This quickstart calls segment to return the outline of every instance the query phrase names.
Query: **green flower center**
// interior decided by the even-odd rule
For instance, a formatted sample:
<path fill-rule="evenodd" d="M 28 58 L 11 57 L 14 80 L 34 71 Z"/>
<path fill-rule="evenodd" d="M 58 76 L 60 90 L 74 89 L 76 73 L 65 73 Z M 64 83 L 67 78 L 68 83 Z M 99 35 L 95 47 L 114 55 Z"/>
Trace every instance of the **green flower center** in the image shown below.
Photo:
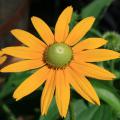
<path fill-rule="evenodd" d="M 46 49 L 44 57 L 45 62 L 52 67 L 57 68 L 61 68 L 65 66 L 70 63 L 70 62 L 72 59 L 73 55 L 71 47 L 67 45 L 64 43 L 55 43 L 53 44 Z"/>

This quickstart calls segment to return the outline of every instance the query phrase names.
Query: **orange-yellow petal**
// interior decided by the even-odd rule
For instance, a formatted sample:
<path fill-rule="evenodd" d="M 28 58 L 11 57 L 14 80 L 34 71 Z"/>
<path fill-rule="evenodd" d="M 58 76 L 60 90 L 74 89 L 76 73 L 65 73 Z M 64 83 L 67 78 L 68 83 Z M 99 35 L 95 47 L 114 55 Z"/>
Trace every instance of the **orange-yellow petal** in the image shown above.
<path fill-rule="evenodd" d="M 70 80 L 71 84 L 72 86 L 73 84 L 73 86 L 82 96 L 83 97 L 87 100 L 90 101 L 91 102 L 92 100 L 92 103 L 100 105 L 100 102 L 98 97 L 95 91 L 89 81 L 82 75 L 81 75 L 73 70 L 72 68 L 70 72 L 70 73 L 72 77 L 71 82 Z M 86 98 L 87 95 L 87 99 Z"/>
<path fill-rule="evenodd" d="M 42 115 L 46 115 L 51 102 L 54 94 L 55 88 L 55 78 L 54 80 L 55 74 L 55 72 L 52 68 L 45 84 L 45 86 L 42 93 L 41 102 L 41 113 Z"/>
<path fill-rule="evenodd" d="M 36 30 L 44 41 L 45 41 L 47 45 L 49 45 L 53 43 L 54 41 L 54 36 L 51 30 L 47 24 L 41 19 L 37 17 L 33 16 L 31 19 L 32 22 Z"/>
<path fill-rule="evenodd" d="M 0 50 L 0 56 L 4 55 L 3 54 L 2 50 L 1 52 Z"/>
<path fill-rule="evenodd" d="M 4 63 L 6 61 L 7 57 L 6 56 L 2 56 L 1 58 L 0 56 L 0 64 Z"/>
<path fill-rule="evenodd" d="M 79 42 L 80 39 L 84 37 L 85 34 L 89 31 L 93 24 L 95 20 L 95 18 L 93 17 L 88 17 L 84 19 L 79 22 L 72 30 L 66 39 L 65 42 L 66 43 L 71 46 L 72 46 L 78 42 Z"/>
<path fill-rule="evenodd" d="M 3 49 L 2 48 L 3 53 L 8 55 L 20 58 L 27 59 L 40 59 L 42 57 L 41 52 L 37 52 L 32 50 L 29 48 L 21 46 L 17 47 L 7 47 Z"/>
<path fill-rule="evenodd" d="M 99 67 L 96 65 L 89 63 L 84 63 L 80 62 L 76 61 L 78 62 L 75 61 L 74 63 L 71 63 L 71 66 L 74 70 L 82 75 L 89 77 L 90 77 L 102 80 L 111 80 L 115 78 L 116 78 L 116 76 L 110 72 L 100 67 Z"/>
<path fill-rule="evenodd" d="M 90 62 L 96 62 L 110 60 L 118 58 L 120 58 L 120 53 L 110 50 L 104 49 L 92 49 L 94 50 L 90 50 L 82 51 L 78 53 L 76 53 L 74 59 L 78 61 L 81 60 L 79 61 Z"/>
<path fill-rule="evenodd" d="M 81 87 L 77 82 L 74 77 L 73 77 L 71 68 L 67 67 L 69 68 L 65 69 L 65 73 L 67 78 L 68 78 L 70 83 L 77 93 L 79 94 L 85 99 L 91 103 L 94 104 L 94 102 L 81 88 Z M 70 75 L 70 73 L 71 73 L 71 74 Z"/>
<path fill-rule="evenodd" d="M 70 7 L 65 8 L 65 10 L 63 10 L 63 11 L 59 17 L 56 24 L 55 29 L 55 41 L 59 42 L 63 42 L 66 38 L 68 36 L 69 30 L 69 25 L 71 18 L 73 10 L 72 6 L 68 6 Z"/>
<path fill-rule="evenodd" d="M 82 41 L 76 45 L 72 47 L 72 48 L 75 53 L 83 50 L 90 49 L 94 49 L 102 46 L 106 44 L 107 42 L 105 39 L 101 38 L 88 38 Z"/>
<path fill-rule="evenodd" d="M 46 79 L 46 78 L 49 73 L 49 68 L 45 66 L 39 69 L 39 70 L 29 77 L 23 82 L 22 83 L 15 91 L 13 95 L 13 96 L 16 100 L 17 101 L 26 96 L 30 94 L 40 87 Z"/>
<path fill-rule="evenodd" d="M 36 60 L 25 60 L 14 63 L 7 66 L 1 69 L 1 72 L 23 72 L 24 71 L 33 69 L 38 68 L 44 65 L 45 64 L 42 60 L 38 59 Z"/>
<path fill-rule="evenodd" d="M 66 80 L 63 70 L 60 70 L 60 69 L 56 71 L 56 77 L 55 75 L 56 85 L 56 91 L 55 95 L 56 101 L 58 108 L 59 111 L 61 116 L 63 117 L 67 117 L 66 116 L 68 109 L 69 102 L 70 98 L 70 88 L 69 84 Z"/>
<path fill-rule="evenodd" d="M 46 46 L 45 43 L 44 43 L 39 39 L 30 33 L 26 31 L 19 29 L 14 29 L 10 31 L 12 32 L 11 33 L 21 42 L 25 45 L 33 49 L 34 50 L 40 51 L 45 49 Z"/>

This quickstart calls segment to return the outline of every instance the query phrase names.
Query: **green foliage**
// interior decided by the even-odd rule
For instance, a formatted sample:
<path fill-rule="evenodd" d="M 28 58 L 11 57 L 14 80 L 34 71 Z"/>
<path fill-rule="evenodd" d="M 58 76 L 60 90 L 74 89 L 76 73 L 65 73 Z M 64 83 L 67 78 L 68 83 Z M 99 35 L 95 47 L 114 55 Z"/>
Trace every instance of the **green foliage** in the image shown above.
<path fill-rule="evenodd" d="M 97 20 L 101 17 L 103 17 L 100 15 L 103 15 L 103 11 L 109 7 L 113 1 L 114 0 L 95 0 L 93 1 L 85 7 L 83 8 L 81 14 L 82 18 L 90 16 L 95 16 L 93 17 L 97 18 Z"/>
<path fill-rule="evenodd" d="M 105 105 L 99 106 L 101 107 L 89 104 L 87 106 L 87 103 L 86 105 L 84 101 L 80 100 L 74 100 L 73 103 L 74 108 L 74 112 L 75 116 L 74 115 L 74 120 L 80 120 L 78 119 L 83 120 L 113 120 L 112 117 L 113 119 L 112 112 L 109 106 Z"/>
<path fill-rule="evenodd" d="M 16 73 L 10 74 L 10 75 L 6 81 L 6 83 L 3 87 L 0 93 L 0 99 L 2 99 L 13 92 L 15 88 L 19 85 L 21 85 L 19 84 L 23 82 L 22 81 L 26 79 L 30 74 L 31 76 L 31 72 L 25 72 L 23 73 Z"/>
<path fill-rule="evenodd" d="M 55 101 L 55 98 L 54 98 L 51 104 L 48 112 L 46 116 L 40 116 L 39 120 L 55 120 L 59 118 L 60 117 L 58 111 Z"/>
<path fill-rule="evenodd" d="M 107 85 L 106 82 L 102 81 L 92 80 L 94 81 L 91 81 L 94 87 L 95 88 L 98 95 L 101 99 L 102 100 L 106 102 L 110 107 L 111 105 L 111 107 L 114 111 L 114 112 L 119 118 L 120 114 L 120 96 L 119 95 L 113 86 L 109 85 L 107 81 Z"/>
<path fill-rule="evenodd" d="M 107 41 L 108 39 L 108 45 L 107 43 L 104 47 L 108 49 L 114 50 L 120 52 L 120 35 L 118 33 L 114 32 L 106 32 L 105 34 L 104 32 L 103 39 L 104 37 Z"/>

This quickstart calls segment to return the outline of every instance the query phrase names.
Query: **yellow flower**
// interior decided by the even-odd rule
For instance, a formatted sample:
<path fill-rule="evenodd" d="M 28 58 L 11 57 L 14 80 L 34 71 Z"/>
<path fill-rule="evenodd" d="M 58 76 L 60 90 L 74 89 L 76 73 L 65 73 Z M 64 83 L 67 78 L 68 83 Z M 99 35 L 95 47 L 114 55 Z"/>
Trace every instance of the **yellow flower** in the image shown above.
<path fill-rule="evenodd" d="M 0 51 L 0 65 L 5 62 L 5 61 L 7 58 L 8 57 L 4 56 L 2 51 Z"/>
<path fill-rule="evenodd" d="M 7 47 L 2 50 L 5 54 L 20 58 L 24 59 L 23 60 L 13 64 L 7 66 L 0 71 L 5 72 L 20 72 L 32 69 L 38 68 L 37 72 L 36 72 L 25 80 L 14 92 L 13 96 L 17 101 L 24 97 L 28 95 L 37 89 L 45 82 L 45 86 L 42 93 L 41 102 L 41 111 L 42 115 L 46 115 L 52 99 L 55 91 L 55 97 L 59 112 L 62 117 L 66 116 L 69 104 L 70 98 L 70 85 L 75 89 L 77 93 L 81 95 L 83 98 L 92 103 L 100 105 L 100 101 L 95 91 L 90 83 L 86 77 L 90 77 L 98 79 L 107 80 L 113 80 L 115 77 L 115 75 L 106 70 L 95 65 L 89 62 L 93 62 L 104 61 L 119 58 L 120 54 L 111 50 L 100 49 L 100 47 L 106 44 L 108 42 L 101 38 L 88 38 L 83 41 L 79 42 L 80 39 L 84 37 L 84 36 L 90 29 L 95 19 L 94 17 L 88 17 L 79 22 L 72 30 L 69 34 L 69 25 L 71 18 L 73 10 L 71 6 L 69 6 L 61 13 L 55 26 L 55 32 L 54 36 L 48 25 L 44 21 L 37 17 L 32 17 L 31 20 L 36 30 L 41 37 L 44 42 L 39 39 L 31 34 L 23 30 L 17 29 L 12 30 L 11 33 L 21 42 L 26 46 Z"/>

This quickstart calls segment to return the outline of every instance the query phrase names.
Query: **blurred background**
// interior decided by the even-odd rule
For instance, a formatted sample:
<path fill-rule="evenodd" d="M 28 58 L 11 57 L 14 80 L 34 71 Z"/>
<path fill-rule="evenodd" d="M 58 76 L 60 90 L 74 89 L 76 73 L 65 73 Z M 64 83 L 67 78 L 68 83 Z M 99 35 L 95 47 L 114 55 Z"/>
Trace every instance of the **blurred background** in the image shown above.
<path fill-rule="evenodd" d="M 32 25 L 30 20 L 31 16 L 37 16 L 43 19 L 54 31 L 54 27 L 57 19 L 62 10 L 67 6 L 72 5 L 74 9 L 74 11 L 70 25 L 70 29 L 72 29 L 74 25 L 82 19 L 88 16 L 96 16 L 96 21 L 93 27 L 90 31 L 85 37 L 95 36 L 104 38 L 108 40 L 108 44 L 104 46 L 104 48 L 111 49 L 120 52 L 120 34 L 119 36 L 120 28 L 120 0 L 0 0 L 0 49 L 1 49 L 7 46 L 16 45 L 20 45 L 20 43 L 10 34 L 10 30 L 16 28 L 24 29 L 30 32 L 39 37 L 39 36 L 35 31 Z M 114 60 L 106 62 L 100 62 L 98 65 L 107 69 L 117 75 L 117 79 L 109 82 L 103 81 L 98 81 L 91 79 L 90 80 L 97 92 L 101 100 L 101 106 L 97 106 L 90 104 L 84 100 L 73 90 L 71 90 L 72 94 L 71 95 L 71 100 L 67 117 L 63 119 L 66 120 L 120 120 L 120 60 Z M 12 98 L 12 94 L 16 87 L 24 80 L 35 71 L 29 71 L 21 73 L 4 74 L 0 73 L 0 120 L 64 120 L 60 117 L 56 105 L 54 98 L 46 116 L 40 116 L 40 99 L 42 87 L 30 95 L 17 102 Z M 13 61 L 12 57 L 7 59 L 10 59 L 6 61 L 3 66 Z"/>

